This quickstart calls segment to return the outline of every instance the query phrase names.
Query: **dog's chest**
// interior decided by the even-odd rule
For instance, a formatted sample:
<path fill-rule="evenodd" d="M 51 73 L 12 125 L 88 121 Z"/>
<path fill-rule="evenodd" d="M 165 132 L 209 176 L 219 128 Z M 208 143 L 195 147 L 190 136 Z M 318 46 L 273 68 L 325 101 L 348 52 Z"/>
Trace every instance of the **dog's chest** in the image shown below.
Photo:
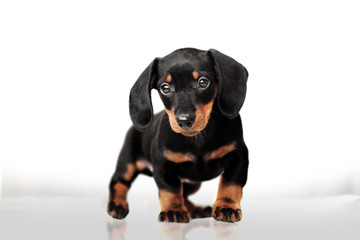
<path fill-rule="evenodd" d="M 215 178 L 223 172 L 223 165 L 224 167 L 223 161 L 219 160 L 213 160 L 210 162 L 205 161 L 200 158 L 198 158 L 194 161 L 190 161 L 179 163 L 177 165 L 177 174 L 179 178 L 183 180 L 196 181 L 203 181 Z"/>
<path fill-rule="evenodd" d="M 201 181 L 211 179 L 219 175 L 223 171 L 224 159 L 229 153 L 233 152 L 236 148 L 236 141 L 231 142 L 219 145 L 209 148 L 205 148 L 198 150 L 195 148 L 189 148 L 182 150 L 171 150 L 167 149 L 163 152 L 166 159 L 177 164 L 179 177 L 190 180 L 195 181 Z"/>
<path fill-rule="evenodd" d="M 234 141 L 232 142 L 215 147 L 208 149 L 202 149 L 199 151 L 195 148 L 186 148 L 179 150 L 174 150 L 166 149 L 162 152 L 167 160 L 177 163 L 192 162 L 197 162 L 201 161 L 205 162 L 209 162 L 213 160 L 220 159 L 236 149 L 236 142 Z"/>

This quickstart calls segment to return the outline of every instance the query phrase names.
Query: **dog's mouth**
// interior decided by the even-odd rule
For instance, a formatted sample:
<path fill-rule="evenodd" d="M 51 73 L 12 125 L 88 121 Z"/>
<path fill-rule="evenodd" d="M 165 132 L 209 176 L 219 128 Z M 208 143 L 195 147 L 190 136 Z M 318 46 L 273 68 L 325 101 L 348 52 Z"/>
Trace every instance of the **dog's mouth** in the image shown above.
<path fill-rule="evenodd" d="M 185 136 L 190 137 L 197 135 L 200 131 L 184 131 L 179 133 L 181 133 L 181 134 Z"/>
<path fill-rule="evenodd" d="M 171 128 L 174 132 L 179 133 L 187 137 L 192 137 L 196 135 L 206 128 L 207 125 L 210 118 L 214 101 L 215 97 L 217 93 L 217 89 L 216 87 L 215 92 L 213 99 L 210 102 L 196 106 L 195 116 L 195 120 L 191 127 L 187 129 L 181 128 L 177 122 L 176 117 L 174 112 L 174 108 L 170 109 L 165 108 L 167 115 L 168 115 Z"/>
<path fill-rule="evenodd" d="M 169 117 L 170 126 L 174 132 L 179 133 L 187 137 L 192 137 L 196 135 L 202 131 L 207 125 L 211 113 L 213 102 L 213 101 L 209 102 L 209 103 L 202 106 L 198 106 L 196 111 L 195 114 L 195 121 L 191 127 L 187 129 L 181 128 L 177 122 L 176 119 L 173 109 L 171 110 L 166 109 L 166 111 Z"/>
<path fill-rule="evenodd" d="M 188 129 L 184 129 L 179 126 L 176 120 L 176 118 L 173 110 L 167 110 L 166 108 L 166 111 L 169 117 L 169 122 L 172 130 L 177 133 L 181 134 L 187 137 L 192 137 L 196 135 L 205 128 L 206 123 L 204 122 L 206 121 L 201 121 L 200 120 L 201 124 L 198 124 L 196 120 L 192 127 Z"/>

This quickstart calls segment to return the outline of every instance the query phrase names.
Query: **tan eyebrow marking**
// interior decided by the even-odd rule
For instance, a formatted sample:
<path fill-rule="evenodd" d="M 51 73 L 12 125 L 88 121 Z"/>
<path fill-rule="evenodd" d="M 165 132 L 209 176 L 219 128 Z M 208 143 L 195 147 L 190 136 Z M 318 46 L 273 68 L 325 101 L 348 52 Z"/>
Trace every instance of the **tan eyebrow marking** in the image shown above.
<path fill-rule="evenodd" d="M 166 82 L 170 83 L 172 80 L 172 78 L 170 74 L 168 74 L 166 78 Z"/>
<path fill-rule="evenodd" d="M 189 153 L 185 153 L 173 152 L 170 150 L 165 150 L 163 153 L 166 158 L 170 161 L 177 163 L 181 163 L 186 162 L 193 161 L 195 160 L 195 156 Z"/>
<path fill-rule="evenodd" d="M 197 71 L 193 71 L 193 73 L 192 74 L 194 79 L 197 79 L 199 77 L 199 73 Z"/>
<path fill-rule="evenodd" d="M 222 146 L 215 150 L 205 155 L 204 159 L 207 160 L 209 160 L 221 158 L 227 154 L 235 150 L 236 142 L 232 142 L 232 143 Z"/>

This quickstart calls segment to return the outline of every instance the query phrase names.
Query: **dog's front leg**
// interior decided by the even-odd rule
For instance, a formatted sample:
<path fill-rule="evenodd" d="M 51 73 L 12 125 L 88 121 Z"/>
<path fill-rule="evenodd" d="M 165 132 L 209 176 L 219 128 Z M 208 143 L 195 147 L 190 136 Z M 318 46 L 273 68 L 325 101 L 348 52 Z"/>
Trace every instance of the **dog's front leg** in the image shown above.
<path fill-rule="evenodd" d="M 241 206 L 242 192 L 243 188 L 246 183 L 247 179 L 248 163 L 248 155 L 247 148 L 245 147 L 242 149 L 237 150 L 229 155 L 224 173 L 221 175 L 218 190 L 217 198 L 215 203 L 213 206 L 212 215 L 215 219 L 219 221 L 230 222 L 236 222 L 241 220 L 242 216 Z"/>
<path fill-rule="evenodd" d="M 169 162 L 166 162 L 162 164 L 157 164 L 157 169 L 154 169 L 154 177 L 157 185 L 159 189 L 159 198 L 161 206 L 161 211 L 158 218 L 159 222 L 175 222 L 186 223 L 190 221 L 190 216 L 185 206 L 183 194 L 183 186 L 180 180 L 176 175 L 174 169 L 173 164 Z"/>

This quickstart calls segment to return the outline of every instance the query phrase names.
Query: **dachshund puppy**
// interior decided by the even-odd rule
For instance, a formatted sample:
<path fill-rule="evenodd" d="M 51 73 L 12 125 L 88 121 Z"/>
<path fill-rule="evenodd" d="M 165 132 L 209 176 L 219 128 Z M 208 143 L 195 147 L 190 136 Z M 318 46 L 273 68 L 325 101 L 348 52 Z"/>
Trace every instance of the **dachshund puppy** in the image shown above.
<path fill-rule="evenodd" d="M 158 220 L 162 222 L 188 222 L 192 218 L 213 217 L 217 220 L 227 222 L 236 222 L 241 220 L 242 216 L 241 208 L 242 190 L 247 181 L 248 163 L 248 151 L 243 138 L 242 124 L 239 112 L 245 98 L 248 73 L 245 67 L 230 57 L 214 49 L 206 51 L 190 48 L 177 50 L 162 58 L 155 58 L 140 76 L 131 89 L 129 103 L 130 115 L 134 125 L 129 129 L 122 149 L 119 156 L 115 172 L 110 183 L 110 197 L 107 211 L 113 218 L 124 219 L 130 211 L 126 198 L 129 188 L 139 173 L 153 176 L 159 190 L 159 197 L 161 208 Z M 216 202 L 212 207 L 198 207 L 188 200 L 188 196 L 196 192 L 200 187 L 201 182 L 220 176 Z M 152 105 L 150 91 L 156 88 L 165 107 L 164 111 L 154 115 Z"/>

